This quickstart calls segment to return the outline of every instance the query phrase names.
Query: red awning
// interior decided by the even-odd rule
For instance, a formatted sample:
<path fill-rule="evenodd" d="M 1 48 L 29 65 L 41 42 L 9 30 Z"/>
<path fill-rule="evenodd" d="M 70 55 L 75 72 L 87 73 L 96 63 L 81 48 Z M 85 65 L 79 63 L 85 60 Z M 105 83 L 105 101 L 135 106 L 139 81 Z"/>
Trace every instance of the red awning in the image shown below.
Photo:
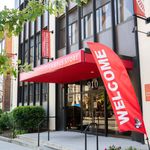
<path fill-rule="evenodd" d="M 83 50 L 79 50 L 59 58 L 53 61 L 39 66 L 35 68 L 33 68 L 33 71 L 28 72 L 24 72 L 20 74 L 20 81 L 27 82 L 40 82 L 59 83 L 69 83 L 76 82 L 81 80 L 85 80 L 99 77 L 100 75 L 97 67 L 94 61 L 92 54 L 84 52 Z M 133 64 L 132 61 L 126 60 L 122 62 L 125 64 L 126 69 L 131 69 L 133 68 Z"/>

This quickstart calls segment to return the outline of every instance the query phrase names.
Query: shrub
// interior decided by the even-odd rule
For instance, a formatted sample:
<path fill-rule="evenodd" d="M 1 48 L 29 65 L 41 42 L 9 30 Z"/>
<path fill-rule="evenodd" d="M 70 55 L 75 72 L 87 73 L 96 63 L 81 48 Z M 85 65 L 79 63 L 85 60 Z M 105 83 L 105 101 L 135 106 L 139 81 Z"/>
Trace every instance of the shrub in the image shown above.
<path fill-rule="evenodd" d="M 11 129 L 13 125 L 12 121 L 11 120 L 11 113 L 4 112 L 6 113 L 2 113 L 0 119 L 0 129 L 3 130 Z"/>
<path fill-rule="evenodd" d="M 113 145 L 111 147 L 110 145 L 108 149 L 104 149 L 107 150 L 121 150 L 121 147 L 117 147 Z"/>
<path fill-rule="evenodd" d="M 130 147 L 125 149 L 126 150 L 137 150 L 137 149 L 131 146 Z"/>
<path fill-rule="evenodd" d="M 21 106 L 16 108 L 12 111 L 15 124 L 15 128 L 16 127 L 20 130 L 25 130 L 29 132 L 33 132 L 33 131 L 37 130 L 38 123 L 41 122 L 41 119 L 42 121 L 44 116 L 45 118 L 45 111 L 42 107 L 38 106 Z"/>

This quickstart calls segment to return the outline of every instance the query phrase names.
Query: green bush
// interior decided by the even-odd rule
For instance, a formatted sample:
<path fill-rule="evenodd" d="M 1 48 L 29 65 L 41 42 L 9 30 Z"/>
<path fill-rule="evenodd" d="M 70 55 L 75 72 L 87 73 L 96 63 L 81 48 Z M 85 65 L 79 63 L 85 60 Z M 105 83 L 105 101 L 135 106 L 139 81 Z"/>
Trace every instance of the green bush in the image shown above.
<path fill-rule="evenodd" d="M 121 147 L 117 147 L 114 145 L 111 146 L 110 145 L 108 149 L 104 149 L 107 150 L 121 150 Z"/>
<path fill-rule="evenodd" d="M 12 114 L 10 113 L 5 112 L 1 114 L 0 119 L 0 128 L 3 132 L 3 130 L 11 129 L 13 125 L 13 124 L 11 120 Z"/>
<path fill-rule="evenodd" d="M 126 150 L 137 150 L 137 149 L 131 146 L 130 147 L 125 149 Z"/>
<path fill-rule="evenodd" d="M 38 123 L 42 121 L 45 116 L 45 111 L 42 107 L 38 106 L 21 106 L 16 108 L 12 111 L 12 112 L 15 124 L 15 127 L 19 129 L 20 130 L 25 130 L 29 132 L 32 132 L 37 130 Z"/>

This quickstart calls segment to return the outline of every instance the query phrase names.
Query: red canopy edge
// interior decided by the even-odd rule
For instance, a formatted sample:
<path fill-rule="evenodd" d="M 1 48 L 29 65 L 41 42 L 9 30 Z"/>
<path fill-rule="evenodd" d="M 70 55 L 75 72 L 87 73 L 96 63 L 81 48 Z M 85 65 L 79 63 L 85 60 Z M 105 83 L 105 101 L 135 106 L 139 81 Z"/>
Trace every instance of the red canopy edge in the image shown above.
<path fill-rule="evenodd" d="M 67 55 L 54 60 L 51 62 L 41 65 L 37 67 L 33 68 L 33 71 L 20 73 L 20 81 L 25 82 L 40 82 L 59 83 L 70 83 L 79 81 L 84 80 L 86 80 L 99 77 L 100 76 L 99 73 L 98 69 L 94 61 L 93 56 L 89 53 L 84 52 L 84 50 L 78 50 Z M 133 62 L 129 60 L 122 60 L 124 64 L 127 69 L 132 69 L 133 67 Z"/>

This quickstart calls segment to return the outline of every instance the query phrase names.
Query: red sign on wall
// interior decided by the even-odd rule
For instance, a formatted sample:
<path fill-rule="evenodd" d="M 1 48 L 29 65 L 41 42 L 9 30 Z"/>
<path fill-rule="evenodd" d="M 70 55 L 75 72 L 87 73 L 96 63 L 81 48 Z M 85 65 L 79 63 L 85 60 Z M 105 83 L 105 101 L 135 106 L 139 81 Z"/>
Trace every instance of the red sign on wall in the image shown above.
<path fill-rule="evenodd" d="M 150 84 L 145 84 L 145 93 L 146 101 L 150 101 Z"/>
<path fill-rule="evenodd" d="M 145 17 L 145 13 L 144 0 L 133 0 L 134 6 L 134 11 L 135 15 L 143 17 Z"/>
<path fill-rule="evenodd" d="M 42 58 L 50 58 L 51 57 L 50 54 L 50 32 L 47 30 L 42 30 Z"/>

